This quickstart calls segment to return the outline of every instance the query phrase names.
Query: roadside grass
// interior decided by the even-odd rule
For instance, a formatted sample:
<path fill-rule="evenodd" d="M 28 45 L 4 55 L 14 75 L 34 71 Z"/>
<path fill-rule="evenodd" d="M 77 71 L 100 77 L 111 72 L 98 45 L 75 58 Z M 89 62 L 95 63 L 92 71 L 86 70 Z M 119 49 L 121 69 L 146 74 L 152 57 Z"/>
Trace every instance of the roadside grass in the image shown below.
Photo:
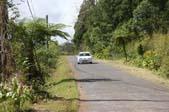
<path fill-rule="evenodd" d="M 13 102 L 9 100 L 6 101 L 4 101 L 0 103 L 0 112 L 14 112 L 15 109 L 15 107 L 13 106 Z M 23 107 L 24 109 L 26 109 Z M 25 106 L 25 105 L 24 105 Z"/>
<path fill-rule="evenodd" d="M 74 74 L 72 70 L 71 69 L 70 65 L 69 65 L 67 60 L 66 57 L 62 56 L 59 62 L 60 62 L 56 70 L 55 69 L 53 75 L 49 78 L 46 85 L 48 85 L 47 90 L 53 98 L 47 99 L 46 100 L 46 101 L 41 102 L 37 104 L 35 104 L 33 108 L 34 108 L 37 110 L 47 110 L 53 112 L 77 112 L 78 110 L 78 100 L 77 100 L 79 97 L 77 85 L 75 81 L 73 76 Z"/>
<path fill-rule="evenodd" d="M 133 65 L 129 64 L 124 61 L 124 59 L 112 60 L 99 60 L 98 58 L 98 61 L 109 64 L 110 65 L 121 70 L 123 70 L 131 75 L 133 75 L 140 78 L 151 81 L 151 82 L 164 85 L 164 86 L 169 87 L 169 79 L 167 79 L 157 74 L 159 73 L 152 71 L 145 68 L 139 68 Z"/>
<path fill-rule="evenodd" d="M 14 112 L 15 109 L 17 108 L 13 105 L 13 101 L 11 99 L 7 99 L 6 101 L 0 102 L 0 112 Z M 22 111 L 21 112 L 27 112 L 27 110 L 29 110 L 31 105 L 29 101 L 26 101 L 22 107 Z M 29 112 L 29 111 L 28 112 Z"/>

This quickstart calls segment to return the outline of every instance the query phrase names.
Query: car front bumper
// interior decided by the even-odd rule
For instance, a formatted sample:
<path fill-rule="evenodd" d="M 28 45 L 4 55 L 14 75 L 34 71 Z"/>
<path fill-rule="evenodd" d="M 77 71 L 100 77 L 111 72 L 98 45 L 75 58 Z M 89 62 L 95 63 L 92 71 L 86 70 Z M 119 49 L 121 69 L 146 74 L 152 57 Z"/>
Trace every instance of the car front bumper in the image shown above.
<path fill-rule="evenodd" d="M 92 63 L 92 59 L 80 59 L 79 58 L 78 63 Z"/>

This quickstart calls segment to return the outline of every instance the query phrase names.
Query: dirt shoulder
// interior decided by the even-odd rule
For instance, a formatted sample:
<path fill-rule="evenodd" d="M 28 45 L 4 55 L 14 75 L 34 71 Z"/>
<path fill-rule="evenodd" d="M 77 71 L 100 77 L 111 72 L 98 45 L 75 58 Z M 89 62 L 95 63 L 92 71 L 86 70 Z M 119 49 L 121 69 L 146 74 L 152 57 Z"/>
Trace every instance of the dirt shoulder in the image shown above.
<path fill-rule="evenodd" d="M 164 79 L 164 78 L 160 76 L 156 73 L 150 70 L 142 68 L 140 68 L 123 63 L 125 62 L 121 60 L 97 60 L 98 62 L 102 62 L 110 65 L 121 70 L 123 70 L 131 75 L 133 75 L 140 78 L 151 81 L 151 82 L 161 84 L 168 87 L 169 89 L 169 79 Z"/>

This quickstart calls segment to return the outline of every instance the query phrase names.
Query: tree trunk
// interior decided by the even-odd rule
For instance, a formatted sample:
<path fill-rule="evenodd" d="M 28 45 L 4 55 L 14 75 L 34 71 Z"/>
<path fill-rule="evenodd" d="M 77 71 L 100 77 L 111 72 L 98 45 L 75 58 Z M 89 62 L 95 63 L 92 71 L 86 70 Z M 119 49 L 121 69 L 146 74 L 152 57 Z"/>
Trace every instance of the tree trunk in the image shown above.
<path fill-rule="evenodd" d="M 128 58 L 127 57 L 126 44 L 124 40 L 122 40 L 122 43 L 124 55 L 126 59 L 126 62 Z"/>
<path fill-rule="evenodd" d="M 40 66 L 39 62 L 36 61 L 38 61 L 37 58 L 34 47 L 33 42 L 32 40 L 28 40 L 30 41 L 25 41 L 24 44 L 25 48 L 24 46 L 24 55 L 22 56 L 26 57 L 28 62 L 27 61 L 28 66 L 28 70 L 26 72 L 28 73 L 27 77 L 30 85 L 31 82 L 32 84 L 32 81 L 36 81 L 36 82 L 40 81 L 42 85 L 44 82 L 44 80 L 42 75 Z"/>
<path fill-rule="evenodd" d="M 0 60 L 1 63 L 0 68 L 1 75 L 3 80 L 5 80 L 11 75 L 14 70 L 14 62 L 12 58 L 14 57 L 11 54 L 11 49 L 8 38 L 8 33 L 7 29 L 8 25 L 8 13 L 7 4 L 7 0 L 0 0 L 0 52 L 1 50 L 0 55 L 1 59 Z"/>
<path fill-rule="evenodd" d="M 31 80 L 38 76 L 39 74 L 36 66 L 35 59 L 33 58 L 35 58 L 34 54 L 34 50 L 33 43 L 34 42 L 30 41 L 26 43 L 25 44 L 25 55 L 28 59 L 28 66 L 29 64 L 28 70 L 29 76 L 29 80 Z"/>

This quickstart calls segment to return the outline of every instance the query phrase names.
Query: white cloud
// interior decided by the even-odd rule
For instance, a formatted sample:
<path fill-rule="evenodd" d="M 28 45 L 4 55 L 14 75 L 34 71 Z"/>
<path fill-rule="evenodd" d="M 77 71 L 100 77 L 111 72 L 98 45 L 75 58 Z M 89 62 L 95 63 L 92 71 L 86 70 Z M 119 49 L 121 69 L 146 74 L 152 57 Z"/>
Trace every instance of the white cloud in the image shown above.
<path fill-rule="evenodd" d="M 35 15 L 38 17 L 46 18 L 45 17 L 48 13 L 49 17 L 49 22 L 56 23 L 64 23 L 64 24 L 72 26 L 65 29 L 64 31 L 67 31 L 72 37 L 74 33 L 74 29 L 73 29 L 75 21 L 76 21 L 80 7 L 83 1 L 84 0 L 29 0 L 30 3 L 34 14 Z M 26 0 L 24 0 L 25 2 L 21 2 L 21 5 L 18 6 L 22 17 L 31 17 L 31 15 L 28 8 L 27 3 L 26 5 Z M 14 0 L 16 4 L 17 3 L 21 1 L 20 0 Z M 64 41 L 59 39 L 59 42 L 63 42 Z"/>

